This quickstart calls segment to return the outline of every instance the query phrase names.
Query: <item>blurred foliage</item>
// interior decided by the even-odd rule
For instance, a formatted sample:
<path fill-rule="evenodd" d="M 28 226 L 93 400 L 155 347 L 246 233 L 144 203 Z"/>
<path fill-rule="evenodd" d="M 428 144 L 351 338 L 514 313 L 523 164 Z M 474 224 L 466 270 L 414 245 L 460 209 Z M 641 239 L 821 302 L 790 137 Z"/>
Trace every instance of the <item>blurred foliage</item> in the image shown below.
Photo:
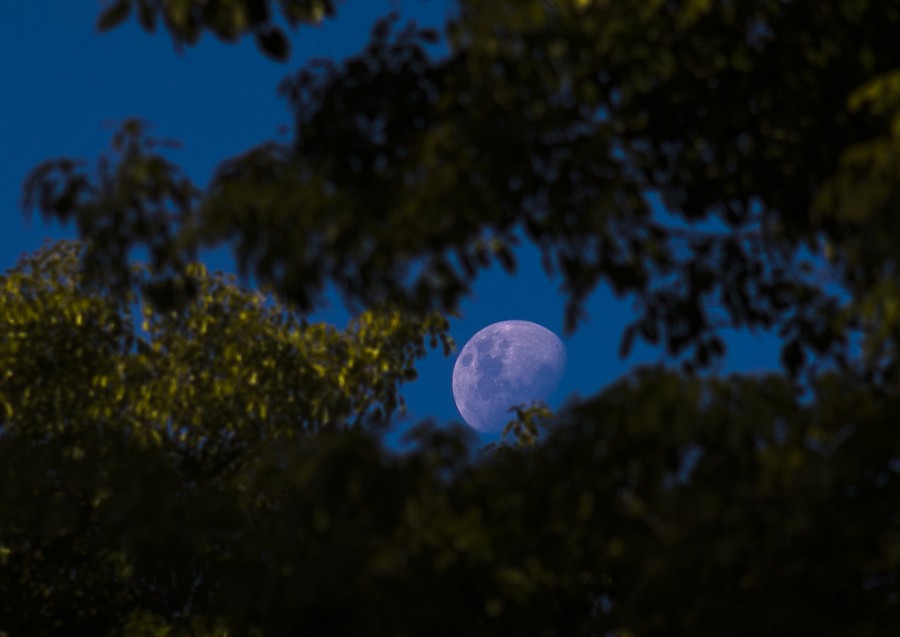
<path fill-rule="evenodd" d="M 335 0 L 241 0 L 104 0 L 104 6 L 96 24 L 100 31 L 107 31 L 119 25 L 134 14 L 143 30 L 153 32 L 161 21 L 177 46 L 196 44 L 205 30 L 230 43 L 246 33 L 252 33 L 260 50 L 266 55 L 276 60 L 286 60 L 290 54 L 289 42 L 275 15 L 275 8 L 279 7 L 282 20 L 292 27 L 304 24 L 318 24 L 335 13 L 336 6 Z"/>
<path fill-rule="evenodd" d="M 307 322 L 260 293 L 241 290 L 221 274 L 210 275 L 202 265 L 189 265 L 182 275 L 197 293 L 181 311 L 158 311 L 134 294 L 126 303 L 87 284 L 81 272 L 79 243 L 62 241 L 25 257 L 0 280 L 0 313 L 5 332 L 0 337 L 0 472 L 0 557 L 5 574 L 0 579 L 0 627 L 11 635 L 52 633 L 49 618 L 61 622 L 58 634 L 106 634 L 145 594 L 156 598 L 170 620 L 179 612 L 167 604 L 185 592 L 180 604 L 189 606 L 212 550 L 239 530 L 227 528 L 248 502 L 231 511 L 238 500 L 266 498 L 254 488 L 256 464 L 284 443 L 323 429 L 354 430 L 364 425 L 379 430 L 403 404 L 398 386 L 415 378 L 414 362 L 430 347 L 453 348 L 446 319 L 435 314 L 418 319 L 387 309 L 364 312 L 342 332 L 326 324 Z M 146 562 L 149 579 L 137 574 Z"/>
<path fill-rule="evenodd" d="M 25 209 L 75 224 L 86 243 L 53 245 L 25 258 L 2 278 L 0 360 L 0 635 L 598 635 L 895 635 L 900 621 L 900 437 L 900 302 L 896 254 L 900 115 L 900 0 L 850 0 L 533 0 L 460 2 L 442 34 L 383 19 L 364 50 L 344 61 L 307 64 L 281 85 L 297 121 L 292 141 L 266 143 L 222 163 L 209 185 L 192 184 L 141 121 L 126 121 L 97 167 L 64 158 L 39 165 L 25 184 Z M 503 442 L 476 454 L 464 430 L 425 423 L 410 431 L 404 451 L 385 449 L 381 431 L 403 404 L 397 392 L 429 345 L 451 349 L 446 320 L 482 269 L 495 262 L 512 271 L 520 237 L 537 245 L 568 296 L 567 325 L 576 328 L 588 296 L 600 283 L 634 299 L 638 315 L 622 336 L 623 353 L 639 338 L 681 358 L 685 370 L 644 369 L 554 415 L 540 405 L 516 407 Z M 229 40 L 253 33 L 269 56 L 288 55 L 268 1 L 108 2 L 99 27 L 111 28 L 135 12 L 145 29 L 161 22 L 178 44 L 193 43 L 205 29 Z M 724 355 L 723 329 L 776 329 L 786 374 L 719 378 L 695 373 Z M 194 263 L 200 248 L 231 244 L 242 273 L 271 288 L 274 298 L 247 291 Z M 306 321 L 330 285 L 362 313 L 345 331 Z M 318 21 L 333 4 L 285 0 L 278 4 L 288 25 Z"/>
<path fill-rule="evenodd" d="M 795 376 L 824 360 L 871 382 L 888 385 L 896 380 L 898 316 L 881 291 L 895 278 L 895 215 L 900 52 L 893 42 L 900 20 L 900 1 L 818 0 L 650 1 L 571 0 L 458 1 L 442 34 L 388 17 L 377 24 L 365 49 L 341 62 L 314 61 L 286 79 L 281 89 L 296 115 L 295 136 L 289 143 L 270 142 L 223 162 L 211 184 L 194 188 L 149 142 L 141 127 L 130 121 L 120 143 L 97 171 L 65 159 L 37 169 L 26 187 L 25 207 L 51 217 L 76 220 L 88 237 L 99 226 L 96 276 L 116 280 L 127 272 L 131 247 L 150 247 L 162 266 L 182 267 L 200 246 L 231 245 L 244 272 L 253 274 L 304 310 L 316 307 L 331 283 L 353 304 L 392 302 L 417 309 L 454 310 L 479 271 L 495 262 L 514 269 L 513 246 L 522 236 L 537 245 L 568 296 L 567 327 L 574 330 L 589 294 L 602 283 L 634 299 L 639 312 L 623 336 L 623 353 L 639 338 L 682 359 L 689 368 L 704 368 L 725 354 L 722 329 L 774 329 L 784 341 L 783 363 Z M 246 0 L 122 1 L 107 10 L 115 16 L 165 14 L 165 27 L 178 41 L 207 28 L 228 37 L 257 32 L 271 21 L 274 3 Z M 296 24 L 336 10 L 331 3 L 281 1 L 286 21 Z M 861 338 L 869 344 L 862 358 L 851 347 Z"/>
<path fill-rule="evenodd" d="M 80 244 L 67 241 L 26 256 L 0 280 L 0 316 L 6 327 L 0 343 L 0 631 L 11 637 L 79 634 L 145 636 L 203 635 L 627 635 L 892 634 L 900 620 L 900 516 L 900 438 L 896 433 L 900 402 L 834 373 L 821 375 L 805 397 L 784 377 L 702 379 L 646 368 L 592 398 L 570 405 L 554 417 L 541 404 L 518 408 L 507 429 L 514 439 L 475 454 L 466 431 L 424 423 L 409 431 L 404 452 L 385 448 L 378 428 L 402 405 L 396 392 L 431 339 L 449 348 L 446 320 L 382 310 L 364 313 L 344 331 L 298 319 L 296 314 L 193 264 L 184 273 L 198 293 L 181 312 L 157 312 L 138 295 L 125 303 L 88 285 L 79 266 Z"/>

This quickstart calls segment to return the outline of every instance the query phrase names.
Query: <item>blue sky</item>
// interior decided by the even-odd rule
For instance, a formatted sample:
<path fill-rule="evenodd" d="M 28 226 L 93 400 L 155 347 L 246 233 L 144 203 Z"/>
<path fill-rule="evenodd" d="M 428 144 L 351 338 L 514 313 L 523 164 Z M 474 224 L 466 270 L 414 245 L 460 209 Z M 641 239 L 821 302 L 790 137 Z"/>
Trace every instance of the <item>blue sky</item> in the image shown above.
<path fill-rule="evenodd" d="M 45 224 L 41 219 L 26 220 L 20 208 L 21 182 L 39 162 L 56 157 L 83 157 L 93 161 L 106 147 L 113 127 L 127 117 L 138 116 L 151 122 L 155 135 L 180 140 L 184 146 L 171 156 L 199 185 L 207 182 L 218 163 L 266 140 L 279 139 L 279 127 L 291 124 L 287 105 L 276 93 L 280 80 L 314 57 L 342 58 L 360 51 L 375 20 L 395 8 L 421 24 L 441 26 L 451 4 L 446 0 L 347 0 L 335 20 L 291 33 L 293 56 L 283 65 L 264 58 L 250 39 L 228 46 L 206 35 L 198 46 L 176 53 L 166 33 L 145 34 L 133 22 L 101 36 L 94 27 L 100 3 L 65 0 L 10 3 L 0 24 L 0 188 L 0 200 L 6 211 L 0 227 L 0 268 L 10 268 L 22 252 L 34 250 L 46 239 L 73 236 L 69 229 Z M 462 319 L 452 321 L 452 335 L 460 347 L 483 326 L 505 319 L 522 319 L 539 323 L 559 334 L 567 345 L 569 363 L 562 384 L 549 402 L 556 407 L 569 395 L 591 395 L 642 362 L 661 360 L 662 353 L 637 345 L 627 360 L 617 358 L 620 334 L 633 315 L 630 299 L 617 299 L 605 286 L 598 289 L 588 303 L 589 320 L 570 336 L 562 335 L 564 301 L 557 284 L 542 271 L 536 250 L 527 245 L 518 250 L 519 268 L 512 277 L 497 268 L 483 274 L 461 309 Z M 420 379 L 404 388 L 410 419 L 432 417 L 441 422 L 460 420 L 450 391 L 453 360 L 436 351 L 419 365 Z M 721 371 L 760 371 L 778 367 L 778 347 L 773 337 L 744 334 L 726 335 L 729 352 Z M 347 315 L 336 305 L 316 315 L 343 325 Z M 216 253 L 206 258 L 212 268 L 231 269 L 228 255 Z"/>

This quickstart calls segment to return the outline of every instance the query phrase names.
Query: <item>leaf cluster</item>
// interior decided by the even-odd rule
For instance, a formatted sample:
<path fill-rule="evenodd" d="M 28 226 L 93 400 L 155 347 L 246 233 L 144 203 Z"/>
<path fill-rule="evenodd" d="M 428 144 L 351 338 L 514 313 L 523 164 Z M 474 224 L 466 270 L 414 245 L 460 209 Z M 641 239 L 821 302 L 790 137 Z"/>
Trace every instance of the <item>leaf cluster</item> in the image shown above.
<path fill-rule="evenodd" d="M 314 62 L 287 79 L 282 89 L 296 116 L 293 142 L 267 143 L 225 162 L 206 188 L 189 188 L 174 168 L 150 152 L 110 157 L 110 180 L 97 180 L 68 161 L 47 164 L 35 172 L 26 189 L 25 207 L 52 217 L 78 220 L 89 235 L 98 222 L 118 228 L 96 243 L 111 278 L 128 270 L 128 248 L 151 247 L 163 266 L 188 262 L 198 245 L 231 244 L 240 265 L 305 310 L 319 305 L 324 287 L 332 283 L 352 305 L 391 302 L 418 310 L 454 310 L 478 272 L 496 262 L 514 269 L 513 247 L 522 236 L 537 245 L 568 296 L 566 327 L 574 330 L 589 294 L 603 283 L 634 299 L 639 313 L 623 336 L 623 354 L 637 337 L 700 369 L 725 354 L 725 329 L 777 330 L 784 344 L 782 361 L 794 376 L 824 360 L 873 383 L 888 384 L 896 374 L 894 313 L 880 291 L 893 276 L 895 115 L 897 54 L 892 53 L 900 7 L 891 2 L 743 0 L 725 3 L 695 1 L 634 3 L 526 0 L 514 3 L 460 2 L 442 37 L 450 52 L 436 57 L 430 47 L 441 34 L 413 26 L 395 29 L 396 15 L 379 22 L 366 49 L 339 64 Z M 151 3 L 169 16 L 166 26 L 177 40 L 204 27 L 233 35 L 254 31 L 268 2 Z M 167 217 L 140 209 L 153 193 L 172 197 Z M 304 20 L 309 3 L 281 3 L 289 19 Z M 146 166 L 156 186 L 137 178 L 132 167 Z M 851 349 L 860 338 L 869 343 L 864 358 Z M 124 202 L 116 192 L 142 193 Z M 221 24 L 219 15 L 245 17 Z"/>
<path fill-rule="evenodd" d="M 139 24 L 146 31 L 153 32 L 161 21 L 177 46 L 196 44 L 205 30 L 224 41 L 231 42 L 248 33 L 252 34 L 261 52 L 274 60 L 285 61 L 291 52 L 289 42 L 276 17 L 276 9 L 280 9 L 280 16 L 291 28 L 303 24 L 318 24 L 335 13 L 336 3 L 331 0 L 107 0 L 97 22 L 97 28 L 102 32 L 115 28 L 135 13 Z"/>
<path fill-rule="evenodd" d="M 643 369 L 597 395 L 564 408 L 539 440 L 535 434 L 553 418 L 540 406 L 519 409 L 509 428 L 520 440 L 476 455 L 462 430 L 422 424 L 410 432 L 407 452 L 389 451 L 361 417 L 397 407 L 396 387 L 431 336 L 441 340 L 447 325 L 438 319 L 415 321 L 395 312 L 369 312 L 343 332 L 309 323 L 195 265 L 186 273 L 197 285 L 198 295 L 183 313 L 142 311 L 85 287 L 78 268 L 79 245 L 65 242 L 30 255 L 4 277 L 1 315 L 10 327 L 0 345 L 5 375 L 0 387 L 4 411 L 0 436 L 0 628 L 7 635 L 286 635 L 323 632 L 336 635 L 505 634 L 757 635 L 762 633 L 889 634 L 898 621 L 900 443 L 894 434 L 900 404 L 836 374 L 821 376 L 806 399 L 783 377 L 700 379 L 658 369 Z"/>
<path fill-rule="evenodd" d="M 25 185 L 25 209 L 77 224 L 86 244 L 63 243 L 24 257 L 0 285 L 0 635 L 387 635 L 893 635 L 900 624 L 898 329 L 896 178 L 900 3 L 822 0 L 461 2 L 443 35 L 449 53 L 432 56 L 437 33 L 382 20 L 365 50 L 341 63 L 307 65 L 282 84 L 297 121 L 290 143 L 267 143 L 222 163 L 210 185 L 200 188 L 185 178 L 140 122 L 127 121 L 95 170 L 68 159 L 40 165 Z M 398 392 L 428 345 L 450 347 L 446 319 L 481 270 L 496 262 L 514 270 L 513 247 L 521 237 L 536 244 L 568 295 L 567 324 L 574 328 L 589 294 L 601 283 L 635 299 L 638 315 L 623 335 L 623 353 L 640 337 L 700 370 L 724 354 L 724 328 L 777 329 L 787 375 L 718 378 L 646 368 L 552 416 L 542 406 L 520 407 L 506 430 L 517 441 L 476 453 L 461 430 L 425 424 L 413 430 L 404 453 L 385 449 L 377 427 L 403 406 Z M 177 42 L 193 43 L 205 29 L 226 39 L 270 33 L 271 2 L 112 2 L 100 22 L 109 28 L 135 10 L 146 29 L 159 19 Z M 242 271 L 271 286 L 280 302 L 248 291 L 194 263 L 199 248 L 230 243 Z M 344 331 L 304 320 L 329 285 L 366 310 Z M 288 23 L 311 21 L 331 3 L 280 2 Z M 287 51 L 275 39 L 263 49 L 277 57 Z M 140 248 L 151 257 L 148 267 L 133 267 Z M 805 395 L 792 380 L 808 371 Z"/>

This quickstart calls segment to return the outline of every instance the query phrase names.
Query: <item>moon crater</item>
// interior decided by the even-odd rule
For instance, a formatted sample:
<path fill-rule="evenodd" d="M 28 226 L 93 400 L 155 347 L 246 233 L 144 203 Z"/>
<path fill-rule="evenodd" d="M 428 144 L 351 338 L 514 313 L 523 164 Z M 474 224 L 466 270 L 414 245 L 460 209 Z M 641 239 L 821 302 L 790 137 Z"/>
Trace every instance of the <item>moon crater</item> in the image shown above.
<path fill-rule="evenodd" d="M 526 321 L 510 320 L 493 324 L 476 333 L 462 349 L 453 370 L 452 390 L 457 407 L 466 422 L 476 430 L 486 433 L 499 432 L 512 415 L 507 412 L 514 405 L 545 399 L 555 390 L 562 377 L 566 363 L 565 346 L 554 333 L 539 325 Z"/>

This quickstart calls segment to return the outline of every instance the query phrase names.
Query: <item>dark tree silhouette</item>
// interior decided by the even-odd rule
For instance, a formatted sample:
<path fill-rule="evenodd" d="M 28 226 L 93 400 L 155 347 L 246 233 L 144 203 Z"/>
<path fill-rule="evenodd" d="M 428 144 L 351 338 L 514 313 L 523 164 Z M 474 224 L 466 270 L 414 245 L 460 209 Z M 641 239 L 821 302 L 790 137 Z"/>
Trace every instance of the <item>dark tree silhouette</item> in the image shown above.
<path fill-rule="evenodd" d="M 900 91 L 900 1 L 723 0 L 459 2 L 443 34 L 383 19 L 364 51 L 340 64 L 318 63 L 291 74 L 281 86 L 297 120 L 289 143 L 270 142 L 222 162 L 211 184 L 193 185 L 137 120 L 125 123 L 95 171 L 74 160 L 47 161 L 25 184 L 25 209 L 77 224 L 84 243 L 50 246 L 22 262 L 2 278 L 0 361 L 0 634 L 249 635 L 630 635 L 895 634 L 900 621 L 900 468 L 898 347 L 900 307 L 896 260 Z M 519 408 L 508 428 L 514 440 L 475 455 L 462 430 L 422 424 L 403 455 L 383 448 L 379 432 L 399 406 L 398 385 L 415 378 L 414 363 L 428 345 L 450 347 L 446 319 L 483 268 L 496 261 L 513 271 L 518 237 L 536 244 L 568 293 L 567 326 L 576 330 L 585 299 L 602 281 L 637 301 L 638 314 L 622 336 L 623 352 L 638 338 L 665 347 L 682 369 L 644 369 L 559 413 Z M 104 30 L 134 15 L 149 31 L 159 22 L 182 47 L 209 30 L 227 41 L 252 34 L 267 55 L 288 58 L 288 42 L 280 27 L 322 20 L 340 7 L 310 0 L 123 0 L 110 3 L 99 19 Z M 724 352 L 722 329 L 775 329 L 783 341 L 784 374 L 755 377 L 697 375 Z M 242 272 L 272 288 L 271 303 L 194 264 L 199 248 L 231 244 Z M 362 314 L 344 332 L 304 320 L 330 283 Z M 151 264 L 135 269 L 130 255 L 138 247 L 149 249 Z M 144 331 L 130 320 L 135 302 L 146 309 Z M 428 53 L 439 39 L 448 53 Z"/>

